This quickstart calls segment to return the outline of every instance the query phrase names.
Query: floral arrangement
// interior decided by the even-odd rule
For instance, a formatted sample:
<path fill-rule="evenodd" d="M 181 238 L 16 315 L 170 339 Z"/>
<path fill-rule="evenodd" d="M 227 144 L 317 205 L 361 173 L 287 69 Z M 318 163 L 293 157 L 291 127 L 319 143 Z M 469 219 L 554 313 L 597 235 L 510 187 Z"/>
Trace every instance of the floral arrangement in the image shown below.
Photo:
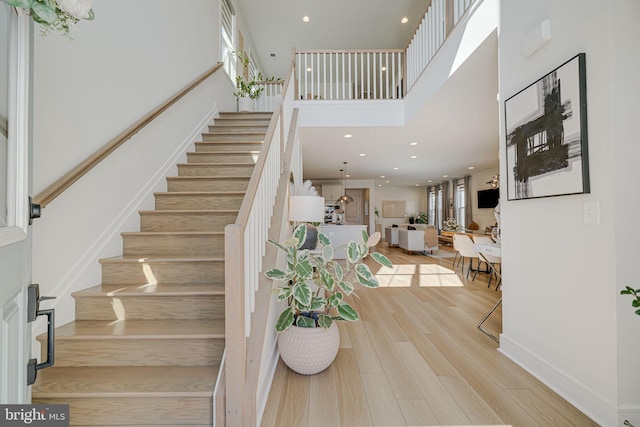
<path fill-rule="evenodd" d="M 462 231 L 462 229 L 461 225 L 457 222 L 455 218 L 450 218 L 445 221 L 444 221 L 442 225 L 442 229 L 445 231 L 449 231 L 456 232 Z"/>
<path fill-rule="evenodd" d="M 87 20 L 93 20 L 95 16 L 92 8 L 93 0 L 2 0 L 11 6 L 24 9 L 32 18 L 36 22 L 40 24 L 43 28 L 42 35 L 46 35 L 53 30 L 59 31 L 68 37 L 72 27 L 82 19 Z"/>
<path fill-rule="evenodd" d="M 418 224 L 427 224 L 428 222 L 428 215 L 426 212 L 420 211 L 415 215 L 415 223 Z"/>
<path fill-rule="evenodd" d="M 363 260 L 370 255 L 372 260 L 383 266 L 392 267 L 390 260 L 382 254 L 369 250 L 380 241 L 380 233 L 376 232 L 369 236 L 363 229 L 361 242 L 350 241 L 345 248 L 346 258 L 344 264 L 334 261 L 334 249 L 329 238 L 322 233 L 318 233 L 319 254 L 311 254 L 309 250 L 301 249 L 307 237 L 307 226 L 303 223 L 295 228 L 293 236 L 281 243 L 270 240 L 272 244 L 285 253 L 287 261 L 285 269 L 273 268 L 264 273 L 267 278 L 283 282 L 283 286 L 273 289 L 278 301 L 287 301 L 286 307 L 279 316 L 276 325 L 276 331 L 281 333 L 293 325 L 306 328 L 329 328 L 334 321 L 355 321 L 359 319 L 357 311 L 344 298 L 354 293 L 355 287 L 352 280 L 365 288 L 375 288 L 379 286 L 377 279 Z"/>

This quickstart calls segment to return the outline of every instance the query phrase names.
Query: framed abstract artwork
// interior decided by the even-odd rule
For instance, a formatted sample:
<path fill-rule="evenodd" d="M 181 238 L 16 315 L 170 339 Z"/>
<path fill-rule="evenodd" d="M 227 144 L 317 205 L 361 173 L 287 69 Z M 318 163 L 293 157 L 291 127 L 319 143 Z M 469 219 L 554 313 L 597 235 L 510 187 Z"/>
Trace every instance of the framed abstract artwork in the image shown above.
<path fill-rule="evenodd" d="M 589 193 L 586 82 L 585 53 L 580 53 L 546 75 L 509 98 L 505 102 L 507 185 L 508 200 L 515 200 L 584 193 Z"/>

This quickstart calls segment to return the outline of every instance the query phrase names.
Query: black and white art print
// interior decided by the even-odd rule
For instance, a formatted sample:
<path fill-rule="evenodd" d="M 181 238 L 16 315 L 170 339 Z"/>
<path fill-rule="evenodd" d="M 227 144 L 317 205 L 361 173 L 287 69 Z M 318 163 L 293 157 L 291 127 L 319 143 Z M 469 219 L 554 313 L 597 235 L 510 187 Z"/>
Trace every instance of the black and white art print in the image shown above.
<path fill-rule="evenodd" d="M 589 184 L 587 142 L 586 85 L 585 53 L 580 53 L 551 72 L 505 101 L 507 181 L 507 192 L 508 200 L 514 200 L 583 193 L 589 193 Z"/>

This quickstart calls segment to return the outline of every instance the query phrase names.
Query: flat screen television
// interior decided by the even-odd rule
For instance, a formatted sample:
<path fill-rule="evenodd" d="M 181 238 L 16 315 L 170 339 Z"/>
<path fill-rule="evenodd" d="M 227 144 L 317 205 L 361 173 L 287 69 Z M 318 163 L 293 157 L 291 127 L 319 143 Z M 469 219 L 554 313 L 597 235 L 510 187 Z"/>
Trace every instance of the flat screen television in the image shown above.
<path fill-rule="evenodd" d="M 499 199 L 499 189 L 489 189 L 485 190 L 479 190 L 477 193 L 477 204 L 479 209 L 484 208 L 494 208 L 497 206 Z"/>

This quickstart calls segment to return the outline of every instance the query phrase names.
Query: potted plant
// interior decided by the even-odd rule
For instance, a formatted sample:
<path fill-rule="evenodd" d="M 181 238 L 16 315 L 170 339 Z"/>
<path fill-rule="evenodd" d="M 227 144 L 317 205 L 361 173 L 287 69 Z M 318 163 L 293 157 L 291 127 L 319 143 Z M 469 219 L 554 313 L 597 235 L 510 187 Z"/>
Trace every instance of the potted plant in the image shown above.
<path fill-rule="evenodd" d="M 306 240 L 307 226 L 303 223 L 295 228 L 293 236 L 281 243 L 269 241 L 286 254 L 286 265 L 284 269 L 272 268 L 265 273 L 266 277 L 278 281 L 283 282 L 283 286 L 273 289 L 278 301 L 286 301 L 286 306 L 277 320 L 276 330 L 279 334 L 278 343 L 282 359 L 293 370 L 302 374 L 312 374 L 322 371 L 332 363 L 337 354 L 339 346 L 339 333 L 336 325 L 336 321 L 357 321 L 359 317 L 358 313 L 345 299 L 354 293 L 354 281 L 366 288 L 378 288 L 378 281 L 369 268 L 363 261 L 368 255 L 380 265 L 392 267 L 390 260 L 380 253 L 369 251 L 380 241 L 380 233 L 376 232 L 369 236 L 363 230 L 361 242 L 350 241 L 345 249 L 346 259 L 343 264 L 334 259 L 334 249 L 329 238 L 324 233 L 318 233 L 318 247 L 312 252 L 300 249 Z"/>
<path fill-rule="evenodd" d="M 255 100 L 261 95 L 265 88 L 258 84 L 259 81 L 263 81 L 264 79 L 261 73 L 247 78 L 246 79 L 242 73 L 236 76 L 236 90 L 234 94 L 238 102 L 238 111 L 254 111 Z M 249 57 L 240 52 L 235 52 L 235 55 L 242 61 L 243 67 L 243 72 L 249 65 L 250 61 Z"/>
<path fill-rule="evenodd" d="M 416 215 L 415 218 L 415 223 L 418 224 L 427 224 L 428 222 L 428 216 L 426 212 L 419 211 Z"/>

